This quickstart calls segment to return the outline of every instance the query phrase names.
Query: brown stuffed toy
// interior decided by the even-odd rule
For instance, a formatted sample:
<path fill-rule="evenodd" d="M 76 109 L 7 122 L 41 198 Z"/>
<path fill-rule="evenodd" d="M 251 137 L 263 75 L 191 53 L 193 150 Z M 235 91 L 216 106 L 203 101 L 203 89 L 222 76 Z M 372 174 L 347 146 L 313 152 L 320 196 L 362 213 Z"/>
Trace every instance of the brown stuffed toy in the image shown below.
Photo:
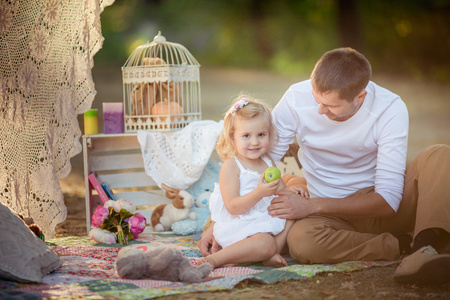
<path fill-rule="evenodd" d="M 19 213 L 16 214 L 25 222 L 25 223 L 28 227 L 38 238 L 43 240 L 44 241 L 45 241 L 45 237 L 42 230 L 41 229 L 37 224 L 34 224 L 34 222 L 32 218 L 26 217 Z"/>
<path fill-rule="evenodd" d="M 153 114 L 152 109 L 158 102 L 164 101 L 177 103 L 178 95 L 178 90 L 177 85 L 173 82 L 168 83 L 167 81 L 165 82 L 147 82 L 138 83 L 133 90 L 131 96 L 131 101 L 133 108 L 132 115 L 148 115 Z M 143 59 L 144 66 L 165 66 L 166 62 L 159 58 L 149 58 L 147 57 Z M 148 118 L 141 118 L 142 121 L 146 121 Z M 178 110 L 182 111 L 180 106 Z M 171 112 L 175 114 L 180 112 Z"/>

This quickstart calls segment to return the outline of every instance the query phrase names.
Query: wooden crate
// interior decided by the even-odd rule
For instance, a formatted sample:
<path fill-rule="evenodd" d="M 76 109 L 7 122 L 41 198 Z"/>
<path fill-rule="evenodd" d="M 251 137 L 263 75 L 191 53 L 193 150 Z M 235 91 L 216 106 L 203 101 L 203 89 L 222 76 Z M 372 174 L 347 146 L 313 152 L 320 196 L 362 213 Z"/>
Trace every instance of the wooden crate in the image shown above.
<path fill-rule="evenodd" d="M 152 179 L 145 172 L 141 150 L 136 134 L 99 134 L 83 136 L 83 145 L 84 173 L 86 192 L 86 210 L 87 232 L 91 230 L 91 218 L 97 206 L 103 205 L 103 203 L 88 179 L 88 174 L 93 171 L 97 172 L 100 181 L 107 183 L 118 198 L 122 198 L 130 201 L 136 205 L 137 211 L 144 215 L 149 223 L 152 212 L 156 204 L 168 203 L 172 202 L 164 196 L 165 192 L 160 189 Z"/>

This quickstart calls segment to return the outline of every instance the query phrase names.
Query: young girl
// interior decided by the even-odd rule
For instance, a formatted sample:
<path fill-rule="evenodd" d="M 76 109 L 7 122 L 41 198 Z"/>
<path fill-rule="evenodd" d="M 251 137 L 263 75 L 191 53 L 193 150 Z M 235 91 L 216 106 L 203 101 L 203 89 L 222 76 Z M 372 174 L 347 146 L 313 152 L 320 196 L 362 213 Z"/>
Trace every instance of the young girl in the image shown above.
<path fill-rule="evenodd" d="M 210 199 L 210 207 L 214 238 L 222 248 L 220 251 L 200 259 L 199 264 L 209 262 L 214 268 L 231 263 L 236 264 L 262 261 L 264 265 L 278 267 L 287 265 L 286 261 L 280 254 L 286 242 L 287 233 L 294 221 L 274 218 L 269 215 L 267 209 L 276 192 L 287 187 L 281 179 L 268 183 L 264 182 L 264 172 L 268 167 L 275 166 L 274 162 L 268 154 L 277 140 L 277 134 L 273 126 L 271 112 L 266 106 L 256 100 L 239 97 L 227 112 L 224 121 L 224 128 L 217 144 L 216 149 L 224 162 L 219 175 L 219 180 Z M 302 194 L 306 198 L 308 194 L 302 189 L 292 187 L 291 191 Z"/>

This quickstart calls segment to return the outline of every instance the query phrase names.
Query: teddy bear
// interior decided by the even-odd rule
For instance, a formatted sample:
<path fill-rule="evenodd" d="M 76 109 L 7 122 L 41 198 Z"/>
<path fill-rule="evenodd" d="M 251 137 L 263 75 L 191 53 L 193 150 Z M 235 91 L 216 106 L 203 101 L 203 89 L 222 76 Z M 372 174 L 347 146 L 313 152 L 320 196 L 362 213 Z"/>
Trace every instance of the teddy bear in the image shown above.
<path fill-rule="evenodd" d="M 188 188 L 185 190 L 188 192 L 195 198 L 195 203 L 191 210 L 197 214 L 197 219 L 186 219 L 175 222 L 172 225 L 172 231 L 178 235 L 186 235 L 200 233 L 202 232 L 202 228 L 210 214 L 209 205 L 209 198 L 214 188 L 215 183 L 219 181 L 220 165 L 217 158 L 211 158 L 208 162 L 202 174 L 198 180 Z"/>
<path fill-rule="evenodd" d="M 161 204 L 155 207 L 152 213 L 151 218 L 151 224 L 154 230 L 158 232 L 166 231 L 170 230 L 172 225 L 174 222 L 188 218 L 193 220 L 197 218 L 197 213 L 190 211 L 191 208 L 194 204 L 194 199 L 191 194 L 184 190 L 176 189 L 168 186 L 162 183 L 161 186 L 166 192 L 165 196 L 173 201 L 169 204 Z"/>
<path fill-rule="evenodd" d="M 177 282 L 179 281 L 192 283 L 201 281 L 210 274 L 212 267 L 208 262 L 199 266 L 192 265 L 187 257 L 183 256 L 182 251 L 179 249 L 165 245 L 145 244 L 137 244 L 122 248 L 119 252 L 115 263 L 116 273 L 123 279 L 148 279 L 172 281 Z"/>
<path fill-rule="evenodd" d="M 155 105 L 162 101 L 173 103 L 177 106 L 178 111 L 182 111 L 182 109 L 177 102 L 178 96 L 179 95 L 177 85 L 173 82 L 168 83 L 167 81 L 165 82 L 147 82 L 137 83 L 131 93 L 131 101 L 133 109 L 131 115 L 148 115 L 156 113 L 158 106 Z M 166 62 L 161 58 L 145 57 L 143 60 L 144 66 L 167 66 Z M 140 119 L 145 122 L 148 117 L 144 117 Z M 172 108 L 172 113 L 175 113 Z"/>

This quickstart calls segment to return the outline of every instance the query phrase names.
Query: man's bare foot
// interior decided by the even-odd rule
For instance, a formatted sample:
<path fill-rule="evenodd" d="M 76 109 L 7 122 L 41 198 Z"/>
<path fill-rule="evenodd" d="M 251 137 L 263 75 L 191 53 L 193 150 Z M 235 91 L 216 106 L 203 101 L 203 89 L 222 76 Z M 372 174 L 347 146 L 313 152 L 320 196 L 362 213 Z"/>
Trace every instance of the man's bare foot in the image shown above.
<path fill-rule="evenodd" d="M 279 254 L 277 253 L 268 260 L 264 261 L 262 264 L 265 266 L 278 268 L 280 267 L 284 267 L 288 265 L 286 260 Z"/>
<path fill-rule="evenodd" d="M 199 266 L 205 263 L 207 263 L 211 264 L 213 270 L 217 267 L 218 267 L 216 260 L 211 256 L 213 255 L 207 255 L 209 256 L 199 258 L 197 264 Z"/>

